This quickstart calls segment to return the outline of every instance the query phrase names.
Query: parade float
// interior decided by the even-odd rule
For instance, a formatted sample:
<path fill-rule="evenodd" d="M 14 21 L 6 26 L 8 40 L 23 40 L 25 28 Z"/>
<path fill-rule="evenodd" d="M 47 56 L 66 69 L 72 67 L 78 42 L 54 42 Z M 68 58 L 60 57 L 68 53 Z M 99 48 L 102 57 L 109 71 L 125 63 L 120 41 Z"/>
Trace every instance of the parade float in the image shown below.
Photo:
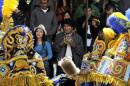
<path fill-rule="evenodd" d="M 114 86 L 130 86 L 130 78 L 129 80 L 130 74 L 130 32 L 129 34 L 130 22 L 129 17 L 130 13 L 130 9 L 126 11 L 126 16 L 119 12 L 115 12 L 109 16 L 107 20 L 107 26 L 108 24 L 109 28 L 104 28 L 103 30 L 96 39 L 94 44 L 93 47 L 93 51 L 85 54 L 83 58 L 82 64 L 80 70 L 80 72 L 75 72 L 77 68 L 75 66 L 72 61 L 71 59 L 69 63 L 65 63 L 67 62 L 60 60 L 62 61 L 61 65 L 60 65 L 67 75 L 72 79 L 76 80 L 76 86 L 107 86 L 105 85 Z M 64 64 L 68 65 L 69 66 L 71 65 L 72 68 L 69 68 L 72 70 L 68 70 Z M 82 84 L 85 83 L 91 83 L 96 83 L 92 85 Z M 66 58 L 65 58 L 63 59 L 70 60 Z"/>

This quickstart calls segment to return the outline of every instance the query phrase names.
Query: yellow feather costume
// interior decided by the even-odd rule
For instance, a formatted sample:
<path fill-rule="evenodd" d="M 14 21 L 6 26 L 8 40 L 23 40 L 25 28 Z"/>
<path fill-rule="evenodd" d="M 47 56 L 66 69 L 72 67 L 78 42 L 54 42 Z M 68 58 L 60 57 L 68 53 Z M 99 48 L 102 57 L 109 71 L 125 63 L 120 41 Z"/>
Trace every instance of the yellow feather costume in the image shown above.
<path fill-rule="evenodd" d="M 16 10 L 19 3 L 19 0 L 3 0 L 2 13 L 3 22 L 2 20 L 3 24 L 2 22 L 2 28 L 0 28 L 4 31 L 7 31 L 8 27 L 9 29 L 10 23 L 11 21 L 12 23 L 12 19 L 10 22 L 10 18 L 13 12 Z"/>

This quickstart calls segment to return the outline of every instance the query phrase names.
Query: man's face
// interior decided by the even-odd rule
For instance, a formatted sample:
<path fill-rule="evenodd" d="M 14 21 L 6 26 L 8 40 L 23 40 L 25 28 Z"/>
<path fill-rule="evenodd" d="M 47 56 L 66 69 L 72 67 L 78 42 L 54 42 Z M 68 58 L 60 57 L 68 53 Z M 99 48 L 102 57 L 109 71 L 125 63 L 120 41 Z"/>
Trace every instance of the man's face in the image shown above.
<path fill-rule="evenodd" d="M 87 10 L 87 15 L 90 16 L 92 15 L 92 10 L 93 9 L 89 8 Z"/>
<path fill-rule="evenodd" d="M 64 32 L 67 33 L 71 33 L 73 31 L 73 27 L 70 26 L 72 25 L 66 24 L 64 26 Z"/>
<path fill-rule="evenodd" d="M 86 7 L 84 11 L 85 13 L 89 18 L 92 14 L 92 9 L 90 8 L 86 9 Z"/>
<path fill-rule="evenodd" d="M 45 9 L 48 7 L 48 0 L 41 0 L 41 6 L 44 10 Z"/>

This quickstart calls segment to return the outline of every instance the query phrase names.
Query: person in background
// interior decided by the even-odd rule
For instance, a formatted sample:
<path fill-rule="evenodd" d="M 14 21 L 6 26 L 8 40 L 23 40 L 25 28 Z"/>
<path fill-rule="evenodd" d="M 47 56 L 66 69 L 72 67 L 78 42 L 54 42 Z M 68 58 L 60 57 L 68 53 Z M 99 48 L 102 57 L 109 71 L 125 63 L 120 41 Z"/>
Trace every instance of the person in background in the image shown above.
<path fill-rule="evenodd" d="M 32 12 L 35 8 L 40 7 L 40 2 L 41 4 L 40 0 L 31 0 L 31 10 Z M 56 10 L 56 6 L 58 2 L 56 1 L 58 0 L 49 0 L 49 5 L 51 10 Z"/>
<path fill-rule="evenodd" d="M 100 27 L 98 26 L 100 26 L 100 22 L 98 18 L 98 17 L 92 15 L 92 9 L 90 5 L 86 8 L 86 4 L 83 8 L 84 10 L 84 15 L 76 21 L 77 29 L 77 33 L 82 37 L 85 51 L 90 52 L 92 51 L 94 41 L 97 36 L 99 31 L 100 31 Z M 86 17 L 87 15 L 88 20 L 87 22 Z M 86 28 L 86 24 L 88 24 L 87 26 Z"/>
<path fill-rule="evenodd" d="M 58 23 L 58 25 L 62 22 L 63 18 L 63 15 L 65 11 L 63 7 L 64 6 L 58 6 L 56 10 L 56 15 Z"/>
<path fill-rule="evenodd" d="M 27 3 L 27 0 L 19 0 L 19 4 L 16 10 L 13 12 L 12 17 L 14 21 L 14 25 L 25 25 L 29 26 L 30 20 L 30 16 L 29 18 L 30 12 L 30 3 Z"/>
<path fill-rule="evenodd" d="M 58 59 L 57 57 L 58 61 L 59 60 L 64 57 L 67 56 L 72 56 L 73 60 L 76 65 L 76 66 L 80 68 L 81 63 L 83 54 L 84 54 L 83 48 L 83 44 L 82 39 L 75 31 L 75 28 L 74 28 L 72 20 L 68 19 L 64 20 L 63 32 L 57 35 L 54 42 L 53 47 L 54 50 L 57 54 Z M 69 50 L 70 50 L 70 52 L 66 51 Z"/>
<path fill-rule="evenodd" d="M 105 5 L 105 12 L 101 14 L 100 19 L 101 24 L 100 25 L 101 29 L 104 29 L 102 28 L 107 27 L 106 22 L 106 21 L 110 14 L 111 15 L 115 10 L 115 6 L 113 6 L 113 5 L 109 3 Z"/>
<path fill-rule="evenodd" d="M 39 54 L 40 54 L 43 59 L 45 68 L 48 76 L 51 78 L 50 70 L 51 72 L 50 67 L 50 65 L 48 61 L 51 60 L 53 55 L 52 56 L 52 51 L 51 44 L 47 41 L 45 40 L 45 36 L 47 33 L 46 29 L 45 28 L 41 23 L 40 25 L 34 28 L 34 50 Z"/>
<path fill-rule="evenodd" d="M 92 15 L 99 17 L 100 15 L 99 6 L 99 2 L 96 0 L 88 0 L 88 2 L 91 6 L 92 10 L 93 8 Z"/>
<path fill-rule="evenodd" d="M 66 19 L 72 19 L 71 13 L 69 11 L 65 11 L 63 17 L 64 21 Z"/>
<path fill-rule="evenodd" d="M 63 19 L 59 22 L 58 26 L 57 33 L 58 34 L 62 32 L 63 32 L 63 28 L 64 20 L 68 19 L 72 20 L 71 13 L 69 11 L 65 11 L 62 15 Z"/>
<path fill-rule="evenodd" d="M 62 18 L 63 19 L 58 22 L 58 27 L 56 35 L 61 34 L 59 33 L 63 33 L 63 27 L 64 25 L 63 24 L 65 19 L 71 19 L 71 17 L 69 11 L 66 11 L 61 14 Z M 55 50 L 53 50 L 53 70 L 54 70 L 53 74 L 54 72 L 53 76 L 56 76 L 57 72 L 57 63 L 56 65 L 57 61 L 57 58 Z"/>
<path fill-rule="evenodd" d="M 56 16 L 58 23 L 57 33 L 56 34 L 60 33 L 62 31 L 62 27 L 63 15 L 65 11 L 63 7 L 64 6 L 58 5 L 57 9 L 56 10 Z"/>
<path fill-rule="evenodd" d="M 33 28 L 34 28 L 40 24 L 43 24 L 45 26 L 47 33 L 46 38 L 51 44 L 54 35 L 55 35 L 57 28 L 57 22 L 55 14 L 56 13 L 52 10 L 50 8 L 48 5 L 48 1 L 50 0 L 40 0 L 41 4 L 40 2 L 40 7 L 35 8 L 31 14 L 30 26 L 31 26 L 33 32 Z"/>
<path fill-rule="evenodd" d="M 63 32 L 57 35 L 55 39 L 53 47 L 56 53 L 57 53 L 57 57 L 58 57 L 57 59 L 59 60 L 64 57 L 70 56 L 77 67 L 80 68 L 84 52 L 83 47 L 83 45 L 82 38 L 75 32 L 72 20 L 68 19 L 65 19 L 67 20 L 64 20 Z M 74 86 L 74 82 L 73 80 L 69 80 L 62 86 Z M 64 72 L 59 68 L 58 73 L 59 71 L 59 74 Z"/>
<path fill-rule="evenodd" d="M 86 41 L 86 44 L 87 52 L 91 52 L 93 47 L 94 42 L 96 38 L 97 37 L 100 30 L 100 29 L 99 25 L 100 27 L 100 22 L 98 18 L 98 17 L 92 15 L 92 11 L 93 9 L 91 7 L 90 5 L 87 9 L 85 8 L 86 9 L 86 13 L 88 17 L 88 23 L 87 30 L 86 28 L 86 24 L 87 24 L 85 19 L 82 24 L 82 28 L 85 30 L 86 29 L 86 36 L 87 34 L 86 38 L 87 37 L 85 41 Z"/>

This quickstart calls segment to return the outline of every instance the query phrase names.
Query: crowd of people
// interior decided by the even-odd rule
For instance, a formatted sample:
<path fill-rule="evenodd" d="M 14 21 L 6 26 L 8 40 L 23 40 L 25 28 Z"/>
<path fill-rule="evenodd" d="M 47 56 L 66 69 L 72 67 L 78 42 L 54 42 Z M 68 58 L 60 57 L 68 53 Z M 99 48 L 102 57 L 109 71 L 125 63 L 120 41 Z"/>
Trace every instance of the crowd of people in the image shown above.
<path fill-rule="evenodd" d="M 51 8 L 53 7 L 49 4 L 51 0 L 33 0 L 31 6 L 31 10 L 29 14 L 27 7 L 28 6 L 24 6 L 24 8 L 21 8 L 23 4 L 22 5 L 18 7 L 20 11 L 21 12 L 15 12 L 14 15 L 15 25 L 21 24 L 25 24 L 29 26 L 33 33 L 34 37 L 34 48 L 43 58 L 47 60 L 45 63 L 45 67 L 47 65 L 46 69 L 49 77 L 51 77 L 54 75 L 56 75 L 56 73 L 51 73 L 53 70 L 53 64 L 57 64 L 57 60 L 66 56 L 67 54 L 67 50 L 71 50 L 71 52 L 69 56 L 72 56 L 75 63 L 78 67 L 80 67 L 82 59 L 83 56 L 85 52 L 91 52 L 93 47 L 94 40 L 95 40 L 100 30 L 101 32 L 102 30 L 102 28 L 106 26 L 106 23 L 105 23 L 108 16 L 113 12 L 114 12 L 115 8 L 112 4 L 107 4 L 105 8 L 105 11 L 102 15 L 101 13 L 101 17 L 97 16 L 94 16 L 92 12 L 93 12 L 93 9 L 90 3 L 88 6 L 88 8 L 85 4 L 82 8 L 84 14 L 80 17 L 76 19 L 73 18 L 70 9 L 65 9 L 64 6 L 60 5 L 57 5 L 57 9 L 55 10 Z M 86 17 L 88 18 L 88 22 L 86 21 Z M 55 72 L 57 69 L 54 68 Z"/>
<path fill-rule="evenodd" d="M 31 5 L 29 6 L 25 5 L 22 9 L 24 2 L 20 2 L 18 9 L 14 12 L 12 16 L 14 20 L 14 25 L 27 25 L 30 29 L 31 30 L 34 37 L 34 49 L 37 53 L 41 55 L 43 59 L 45 68 L 47 72 L 48 77 L 51 78 L 59 74 L 63 73 L 62 69 L 58 66 L 58 61 L 64 57 L 66 57 L 71 56 L 76 66 L 80 68 L 82 61 L 83 55 L 88 52 L 92 52 L 94 42 L 97 36 L 101 34 L 103 27 L 107 27 L 106 22 L 107 19 L 109 15 L 116 11 L 116 7 L 112 4 L 108 3 L 105 5 L 105 9 L 104 12 L 100 13 L 97 4 L 94 4 L 89 0 L 91 3 L 90 5 L 88 1 L 88 6 L 85 4 L 83 4 L 82 9 L 83 14 L 82 15 L 78 17 L 74 17 L 74 15 L 71 11 L 71 9 L 65 8 L 62 3 L 62 6 L 61 4 L 57 4 L 57 6 L 50 4 L 52 0 L 32 0 Z M 73 80 L 68 80 L 68 85 L 66 83 L 65 86 L 75 86 L 74 85 Z M 95 11 L 93 7 L 97 8 L 100 15 L 98 14 L 94 14 L 94 10 Z M 77 9 L 75 12 L 78 11 Z"/>

